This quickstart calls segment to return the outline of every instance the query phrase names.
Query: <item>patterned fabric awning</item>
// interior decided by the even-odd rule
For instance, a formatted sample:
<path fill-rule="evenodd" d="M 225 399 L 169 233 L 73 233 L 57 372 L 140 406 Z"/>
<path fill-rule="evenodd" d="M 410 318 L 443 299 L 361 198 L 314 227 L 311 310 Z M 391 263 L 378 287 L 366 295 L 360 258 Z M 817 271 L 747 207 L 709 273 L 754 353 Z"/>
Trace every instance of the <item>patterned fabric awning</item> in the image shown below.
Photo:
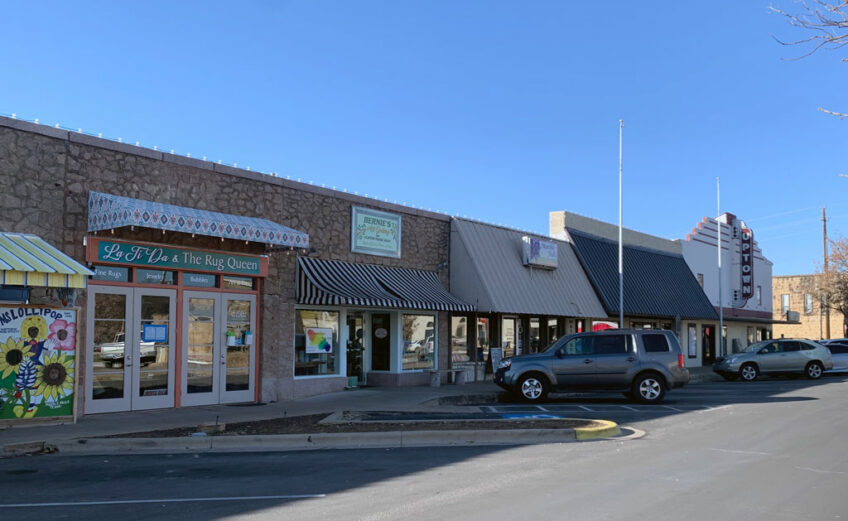
<path fill-rule="evenodd" d="M 275 223 L 265 219 L 240 216 L 159 203 L 91 191 L 89 197 L 88 231 L 97 231 L 129 226 L 136 226 L 263 243 L 280 246 L 304 248 L 309 247 L 309 238 L 307 234 Z"/>
<path fill-rule="evenodd" d="M 474 307 L 455 297 L 444 288 L 435 272 L 299 257 L 297 295 L 298 303 L 316 305 L 340 305 L 465 312 L 474 311 Z"/>
<path fill-rule="evenodd" d="M 93 273 L 36 235 L 0 232 L 0 285 L 72 288 L 85 288 L 87 284 L 87 277 Z"/>

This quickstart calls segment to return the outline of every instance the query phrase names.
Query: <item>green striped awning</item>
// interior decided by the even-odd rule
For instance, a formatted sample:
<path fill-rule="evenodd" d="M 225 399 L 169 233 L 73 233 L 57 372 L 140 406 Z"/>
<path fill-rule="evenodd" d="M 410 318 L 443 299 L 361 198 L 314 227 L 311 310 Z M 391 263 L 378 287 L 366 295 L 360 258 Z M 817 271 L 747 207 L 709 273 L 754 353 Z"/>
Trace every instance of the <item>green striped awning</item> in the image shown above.
<path fill-rule="evenodd" d="M 0 285 L 77 288 L 86 288 L 87 278 L 93 273 L 36 235 L 0 232 Z"/>

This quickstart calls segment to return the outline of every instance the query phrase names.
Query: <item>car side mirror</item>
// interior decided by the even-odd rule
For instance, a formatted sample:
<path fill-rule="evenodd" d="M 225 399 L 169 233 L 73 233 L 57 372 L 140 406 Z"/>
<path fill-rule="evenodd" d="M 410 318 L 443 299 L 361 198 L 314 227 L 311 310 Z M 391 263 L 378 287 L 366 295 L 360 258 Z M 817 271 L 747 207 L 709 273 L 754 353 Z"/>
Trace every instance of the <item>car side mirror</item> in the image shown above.
<path fill-rule="evenodd" d="M 560 359 L 564 357 L 564 352 L 560 349 L 555 352 L 556 357 Z"/>
<path fill-rule="evenodd" d="M 768 348 L 761 348 L 763 349 L 759 350 L 757 354 L 766 354 L 768 352 L 767 349 Z"/>

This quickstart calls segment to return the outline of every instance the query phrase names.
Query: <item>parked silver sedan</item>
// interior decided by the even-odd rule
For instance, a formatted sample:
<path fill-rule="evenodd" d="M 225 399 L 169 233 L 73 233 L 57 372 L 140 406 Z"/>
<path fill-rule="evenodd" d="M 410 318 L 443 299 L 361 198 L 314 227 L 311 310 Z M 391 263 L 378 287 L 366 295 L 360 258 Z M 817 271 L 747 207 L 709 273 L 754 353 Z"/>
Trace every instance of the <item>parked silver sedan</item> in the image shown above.
<path fill-rule="evenodd" d="M 825 347 L 813 341 L 805 339 L 780 339 L 768 340 L 753 344 L 743 352 L 729 355 L 718 360 L 713 366 L 713 370 L 727 380 L 734 380 L 741 377 L 744 381 L 753 381 L 761 374 L 802 374 L 811 379 L 819 379 L 825 371 L 833 368 L 833 363 L 830 351 Z"/>

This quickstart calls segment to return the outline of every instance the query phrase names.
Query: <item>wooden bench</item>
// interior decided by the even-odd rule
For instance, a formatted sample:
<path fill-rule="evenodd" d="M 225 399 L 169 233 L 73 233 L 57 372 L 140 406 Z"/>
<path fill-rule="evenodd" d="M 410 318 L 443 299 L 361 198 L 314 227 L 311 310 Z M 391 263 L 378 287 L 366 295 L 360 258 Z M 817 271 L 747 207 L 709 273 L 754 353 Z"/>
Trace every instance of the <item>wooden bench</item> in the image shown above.
<path fill-rule="evenodd" d="M 439 387 L 441 384 L 441 374 L 448 374 L 449 376 L 448 380 L 457 385 L 464 385 L 467 380 L 467 368 L 458 368 L 454 369 L 448 369 L 430 370 L 430 386 L 435 387 Z"/>

